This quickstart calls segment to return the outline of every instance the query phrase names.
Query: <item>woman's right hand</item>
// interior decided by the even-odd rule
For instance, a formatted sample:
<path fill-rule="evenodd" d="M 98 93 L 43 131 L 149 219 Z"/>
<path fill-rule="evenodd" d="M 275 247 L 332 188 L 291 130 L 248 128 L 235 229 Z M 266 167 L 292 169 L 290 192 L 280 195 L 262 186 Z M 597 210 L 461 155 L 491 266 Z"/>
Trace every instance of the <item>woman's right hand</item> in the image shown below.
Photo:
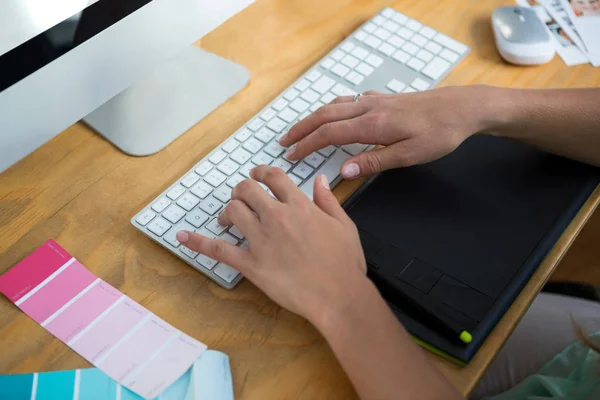
<path fill-rule="evenodd" d="M 497 104 L 495 88 L 484 86 L 465 87 L 449 87 L 417 93 L 386 95 L 375 92 L 367 92 L 355 103 L 352 96 L 340 97 L 321 108 L 294 126 L 279 142 L 285 147 L 296 145 L 286 155 L 292 160 L 301 159 L 326 146 L 358 143 L 386 146 L 351 157 L 342 167 L 342 177 L 349 179 L 366 176 L 388 169 L 411 166 L 436 160 L 451 152 L 470 136 L 492 126 L 487 98 L 494 99 Z"/>

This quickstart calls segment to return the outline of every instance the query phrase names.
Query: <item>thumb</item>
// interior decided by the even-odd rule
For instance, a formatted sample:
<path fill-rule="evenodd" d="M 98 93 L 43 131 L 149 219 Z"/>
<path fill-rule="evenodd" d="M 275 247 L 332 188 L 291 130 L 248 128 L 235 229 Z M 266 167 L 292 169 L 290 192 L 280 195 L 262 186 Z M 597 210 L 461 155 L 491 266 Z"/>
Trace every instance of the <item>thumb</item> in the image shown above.
<path fill-rule="evenodd" d="M 406 158 L 401 148 L 405 146 L 398 146 L 399 142 L 394 145 L 365 152 L 351 158 L 344 163 L 341 170 L 342 176 L 346 179 L 355 179 L 361 177 L 372 175 L 379 172 L 393 168 L 411 165 L 404 159 Z"/>
<path fill-rule="evenodd" d="M 337 219 L 341 219 L 346 217 L 346 213 L 340 205 L 337 199 L 330 190 L 329 182 L 325 175 L 321 175 L 314 181 L 313 194 L 313 201 L 319 208 L 329 215 Z"/>

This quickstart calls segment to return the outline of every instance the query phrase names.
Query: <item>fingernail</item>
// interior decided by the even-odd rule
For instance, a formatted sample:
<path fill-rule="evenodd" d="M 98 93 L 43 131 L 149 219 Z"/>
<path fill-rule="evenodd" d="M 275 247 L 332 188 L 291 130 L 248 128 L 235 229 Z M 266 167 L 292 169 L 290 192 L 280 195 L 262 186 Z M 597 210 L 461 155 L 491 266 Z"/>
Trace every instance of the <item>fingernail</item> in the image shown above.
<path fill-rule="evenodd" d="M 328 179 L 325 175 L 321 175 L 320 181 L 322 185 L 325 189 L 330 190 L 330 187 Z"/>
<path fill-rule="evenodd" d="M 292 147 L 286 154 L 287 159 L 288 158 L 292 158 L 296 152 L 296 147 Z"/>
<path fill-rule="evenodd" d="M 183 231 L 179 231 L 176 235 L 176 239 L 181 243 L 186 243 L 189 239 L 189 235 L 187 232 Z"/>
<path fill-rule="evenodd" d="M 283 142 L 287 137 L 288 135 L 287 133 L 283 135 L 282 135 L 279 140 L 279 143 Z"/>
<path fill-rule="evenodd" d="M 360 173 L 360 168 L 358 164 L 355 163 L 351 163 L 347 165 L 342 169 L 342 175 L 346 178 L 352 178 L 357 177 Z"/>

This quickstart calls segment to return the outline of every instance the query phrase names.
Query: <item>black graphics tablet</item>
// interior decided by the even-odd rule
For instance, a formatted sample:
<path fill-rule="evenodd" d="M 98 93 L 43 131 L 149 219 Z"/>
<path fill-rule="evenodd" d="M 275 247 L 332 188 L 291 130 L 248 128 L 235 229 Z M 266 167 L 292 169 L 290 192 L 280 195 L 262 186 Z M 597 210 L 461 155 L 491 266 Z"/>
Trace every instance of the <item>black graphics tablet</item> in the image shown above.
<path fill-rule="evenodd" d="M 373 276 L 382 262 L 388 262 L 383 267 L 393 270 L 395 282 L 405 293 L 424 296 L 447 316 L 470 331 L 474 339 L 468 345 L 448 338 L 422 319 L 417 312 L 395 295 L 394 291 L 374 280 L 395 313 L 410 332 L 425 346 L 460 364 L 468 362 L 503 315 L 565 229 L 600 182 L 600 170 L 583 164 L 538 151 L 518 142 L 487 136 L 476 136 L 469 139 L 453 153 L 437 161 L 424 165 L 388 171 L 371 178 L 344 203 L 344 207 L 358 227 L 369 266 L 369 275 Z"/>

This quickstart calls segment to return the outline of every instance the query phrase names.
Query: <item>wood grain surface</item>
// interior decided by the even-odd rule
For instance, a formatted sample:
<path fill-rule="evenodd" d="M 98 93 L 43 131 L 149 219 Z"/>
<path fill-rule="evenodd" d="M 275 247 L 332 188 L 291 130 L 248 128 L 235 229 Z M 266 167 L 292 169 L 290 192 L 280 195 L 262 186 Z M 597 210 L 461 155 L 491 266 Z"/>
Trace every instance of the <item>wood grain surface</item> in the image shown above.
<path fill-rule="evenodd" d="M 409 0 L 405 1 L 329 0 L 260 0 L 196 44 L 246 66 L 253 75 L 248 87 L 160 153 L 143 159 L 124 155 L 81 123 L 75 124 L 0 176 L 0 274 L 50 238 L 56 239 L 94 273 L 185 332 L 230 356 L 237 399 L 356 399 L 356 394 L 321 335 L 306 321 L 278 307 L 246 280 L 233 291 L 225 291 L 129 226 L 130 218 L 152 199 L 246 121 L 352 31 L 384 6 L 390 6 L 471 46 L 471 53 L 444 81 L 441 86 L 483 83 L 511 87 L 579 87 L 600 85 L 600 71 L 587 65 L 567 68 L 558 57 L 541 67 L 520 67 L 503 64 L 495 49 L 489 22 L 492 9 L 511 2 L 486 0 Z M 0 300 L 0 373 L 19 373 L 89 367 L 88 363 L 8 302 Z M 579 214 L 469 366 L 461 369 L 433 356 L 435 363 L 464 395 L 470 391 L 600 201 L 598 190 Z M 358 182 L 344 182 L 335 192 L 342 200 L 358 186 Z"/>

